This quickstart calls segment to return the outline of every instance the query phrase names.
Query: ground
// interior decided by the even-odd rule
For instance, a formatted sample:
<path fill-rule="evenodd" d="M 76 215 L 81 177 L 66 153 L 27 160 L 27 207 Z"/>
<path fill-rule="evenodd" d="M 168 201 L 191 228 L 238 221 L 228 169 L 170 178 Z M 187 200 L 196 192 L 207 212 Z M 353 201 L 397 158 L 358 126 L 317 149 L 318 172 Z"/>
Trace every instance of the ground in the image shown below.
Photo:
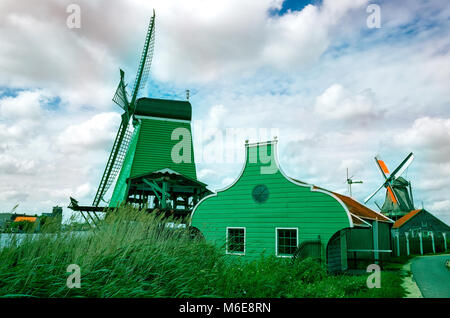
<path fill-rule="evenodd" d="M 446 266 L 446 261 L 450 259 L 450 254 L 445 254 L 441 255 L 422 256 L 412 259 L 411 264 L 411 270 L 413 274 L 413 277 L 419 288 L 424 298 L 450 298 L 450 270 Z"/>

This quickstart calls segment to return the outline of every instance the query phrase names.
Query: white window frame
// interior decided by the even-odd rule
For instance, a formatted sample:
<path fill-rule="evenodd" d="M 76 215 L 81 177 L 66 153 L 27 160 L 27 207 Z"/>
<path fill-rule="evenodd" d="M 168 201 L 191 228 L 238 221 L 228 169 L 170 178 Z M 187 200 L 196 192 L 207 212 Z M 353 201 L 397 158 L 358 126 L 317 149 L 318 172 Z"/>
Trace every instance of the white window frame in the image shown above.
<path fill-rule="evenodd" d="M 231 255 L 245 255 L 246 251 L 246 227 L 226 227 L 226 254 Z M 228 247 L 229 243 L 228 238 L 229 229 L 243 229 L 244 231 L 244 252 L 234 252 L 228 251 Z"/>
<path fill-rule="evenodd" d="M 298 249 L 299 243 L 299 232 L 298 227 L 276 227 L 275 230 L 275 253 L 276 257 L 291 258 L 294 256 L 292 255 L 279 255 L 278 252 L 278 230 L 296 230 L 296 234 L 297 246 Z"/>

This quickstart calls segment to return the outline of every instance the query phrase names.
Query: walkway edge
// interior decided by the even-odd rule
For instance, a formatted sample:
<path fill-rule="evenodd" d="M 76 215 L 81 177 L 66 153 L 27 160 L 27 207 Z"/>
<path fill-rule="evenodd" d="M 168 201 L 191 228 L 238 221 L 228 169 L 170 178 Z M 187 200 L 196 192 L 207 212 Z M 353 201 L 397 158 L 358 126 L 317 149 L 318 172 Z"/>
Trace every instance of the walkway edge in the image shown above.
<path fill-rule="evenodd" d="M 410 261 L 402 267 L 402 270 L 408 273 L 410 275 L 403 277 L 403 283 L 401 284 L 402 288 L 404 288 L 407 294 L 404 298 L 423 298 L 423 296 L 419 288 L 414 279 L 411 269 L 411 261 Z"/>

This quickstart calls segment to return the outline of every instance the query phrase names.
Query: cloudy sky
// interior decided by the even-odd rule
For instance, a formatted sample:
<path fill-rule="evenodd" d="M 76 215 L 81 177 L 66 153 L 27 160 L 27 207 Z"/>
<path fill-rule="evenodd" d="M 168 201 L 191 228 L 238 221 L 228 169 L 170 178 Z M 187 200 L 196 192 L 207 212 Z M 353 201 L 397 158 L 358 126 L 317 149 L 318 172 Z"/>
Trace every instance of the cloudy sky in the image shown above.
<path fill-rule="evenodd" d="M 120 110 L 111 100 L 119 79 L 119 67 L 124 69 L 128 83 L 133 82 L 149 19 L 154 7 L 157 15 L 155 53 L 146 94 L 150 97 L 184 99 L 186 89 L 190 89 L 193 108 L 193 135 L 198 177 L 212 189 L 220 189 L 233 181 L 240 172 L 245 138 L 255 141 L 278 137 L 280 163 L 287 174 L 295 178 L 346 194 L 346 167 L 363 184 L 353 186 L 353 196 L 361 201 L 381 184 L 382 179 L 372 158 L 379 153 L 392 171 L 412 151 L 416 158 L 404 175 L 412 182 L 416 207 L 425 207 L 450 224 L 450 41 L 449 32 L 450 3 L 446 0 L 372 1 L 380 7 L 381 28 L 368 28 L 368 0 L 247 0 L 207 1 L 69 0 L 1 0 L 0 6 L 0 212 L 6 212 L 19 202 L 18 212 L 33 213 L 49 212 L 54 205 L 68 206 L 70 195 L 87 204 L 91 204 L 120 121 Z M 78 4 L 81 10 L 81 28 L 69 28 L 67 6 L 72 3 Z M 232 128 L 243 133 L 232 142 L 223 142 Z M 235 161 L 224 158 L 225 149 L 236 153 Z M 382 205 L 385 193 L 381 191 L 374 199 Z"/>

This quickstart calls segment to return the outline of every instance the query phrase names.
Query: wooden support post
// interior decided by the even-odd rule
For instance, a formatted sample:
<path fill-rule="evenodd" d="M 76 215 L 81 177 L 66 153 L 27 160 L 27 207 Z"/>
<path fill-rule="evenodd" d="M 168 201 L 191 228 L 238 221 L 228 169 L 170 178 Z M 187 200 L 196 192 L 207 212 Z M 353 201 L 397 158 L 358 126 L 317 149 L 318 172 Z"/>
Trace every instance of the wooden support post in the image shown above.
<path fill-rule="evenodd" d="M 167 182 L 165 181 L 162 182 L 162 186 L 161 201 L 162 199 L 161 206 L 163 210 L 164 208 L 165 210 L 166 206 L 167 201 L 166 203 L 167 195 L 166 197 Z"/>
<path fill-rule="evenodd" d="M 441 233 L 443 234 L 444 242 L 444 251 L 447 251 L 447 246 L 446 233 L 445 232 Z"/>
<path fill-rule="evenodd" d="M 433 253 L 436 253 L 435 246 L 434 236 L 434 232 L 429 233 L 431 234 L 432 244 Z"/>
<path fill-rule="evenodd" d="M 405 232 L 406 244 L 407 256 L 411 255 L 410 254 L 409 238 L 409 233 Z"/>
<path fill-rule="evenodd" d="M 396 241 L 397 245 L 396 243 L 397 251 L 397 256 L 400 256 L 400 236 L 398 232 L 396 234 L 396 239 L 397 243 Z"/>
<path fill-rule="evenodd" d="M 379 247 L 378 228 L 378 220 L 375 220 L 373 224 L 372 223 L 373 231 L 373 238 L 374 254 L 374 258 L 375 264 L 378 264 L 379 262 Z"/>
<path fill-rule="evenodd" d="M 422 236 L 422 232 L 419 232 L 420 246 L 420 252 L 422 256 L 423 254 L 423 247 Z"/>
<path fill-rule="evenodd" d="M 88 220 L 84 214 L 84 212 L 82 211 L 80 211 L 81 215 L 82 215 L 86 222 L 89 226 L 90 228 L 91 226 Z"/>

